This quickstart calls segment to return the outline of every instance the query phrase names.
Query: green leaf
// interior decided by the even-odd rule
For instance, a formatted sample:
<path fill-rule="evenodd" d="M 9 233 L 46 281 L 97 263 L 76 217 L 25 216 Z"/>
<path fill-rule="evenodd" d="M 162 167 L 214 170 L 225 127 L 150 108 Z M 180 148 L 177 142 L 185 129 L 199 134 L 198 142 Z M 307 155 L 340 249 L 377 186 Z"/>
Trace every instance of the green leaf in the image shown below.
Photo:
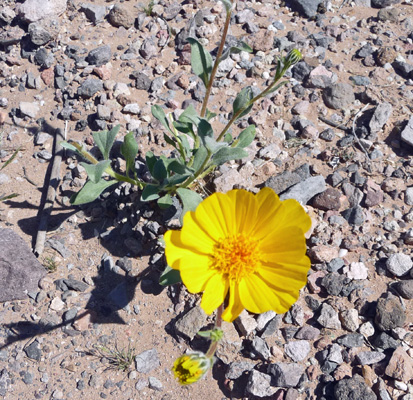
<path fill-rule="evenodd" d="M 112 130 L 108 131 L 107 130 L 93 133 L 93 137 L 95 142 L 102 154 L 105 160 L 109 159 L 109 154 L 115 140 L 115 138 L 120 129 L 120 125 L 116 125 Z"/>
<path fill-rule="evenodd" d="M 170 194 L 167 194 L 159 198 L 157 202 L 159 206 L 161 209 L 165 209 L 169 207 L 173 204 L 172 198 Z"/>
<path fill-rule="evenodd" d="M 254 96 L 252 90 L 253 89 L 249 86 L 241 90 L 241 92 L 239 93 L 234 101 L 233 106 L 233 112 L 234 116 L 238 111 L 244 110 L 238 117 L 237 119 L 249 113 L 252 107 L 252 103 L 251 105 L 249 105 Z"/>
<path fill-rule="evenodd" d="M 192 123 L 189 123 L 177 121 L 173 121 L 173 125 L 176 130 L 183 133 L 187 134 L 193 138 L 195 137 L 193 130 Z"/>
<path fill-rule="evenodd" d="M 67 142 L 62 141 L 61 143 L 60 143 L 62 147 L 72 151 L 80 154 L 80 153 L 76 147 L 71 144 Z"/>
<path fill-rule="evenodd" d="M 189 142 L 186 135 L 179 135 L 179 138 L 181 142 L 183 148 L 185 152 L 185 156 L 188 157 L 190 155 L 191 149 Z"/>
<path fill-rule="evenodd" d="M 115 180 L 100 180 L 97 184 L 91 181 L 87 181 L 86 183 L 80 191 L 71 197 L 70 201 L 73 205 L 77 205 L 89 203 L 97 199 L 102 192 L 109 187 L 119 182 Z"/>
<path fill-rule="evenodd" d="M 138 153 L 138 143 L 137 143 L 135 138 L 133 132 L 129 132 L 124 138 L 124 142 L 122 143 L 121 148 L 120 150 L 126 161 L 126 173 L 127 175 L 129 171 L 134 172 L 135 170 L 135 159 Z"/>
<path fill-rule="evenodd" d="M 176 192 L 177 192 L 177 194 L 181 200 L 183 205 L 183 210 L 181 215 L 180 218 L 181 223 L 182 223 L 184 215 L 189 211 L 194 211 L 201 202 L 203 200 L 201 196 L 197 193 L 191 190 L 184 188 L 178 188 Z"/>
<path fill-rule="evenodd" d="M 192 175 L 192 173 L 189 173 L 185 174 L 176 174 L 169 178 L 164 181 L 164 185 L 171 188 L 185 181 L 188 177 Z"/>
<path fill-rule="evenodd" d="M 200 118 L 197 112 L 192 104 L 190 104 L 181 114 L 179 117 L 179 121 L 181 122 L 188 123 L 192 123 L 196 125 L 200 122 Z"/>
<path fill-rule="evenodd" d="M 147 185 L 142 192 L 141 199 L 141 200 L 145 202 L 149 201 L 156 200 L 160 197 L 159 194 L 160 190 L 159 186 L 151 185 Z"/>
<path fill-rule="evenodd" d="M 13 193 L 9 195 L 0 195 L 0 202 L 3 202 L 9 200 L 18 196 L 20 195 L 16 193 Z"/>
<path fill-rule="evenodd" d="M 198 171 L 200 167 L 201 167 L 208 155 L 207 149 L 203 146 L 201 146 L 201 147 L 197 149 L 195 154 L 194 159 L 192 166 L 192 168 L 196 171 Z"/>
<path fill-rule="evenodd" d="M 203 46 L 196 39 L 192 38 L 187 38 L 187 40 L 191 46 L 191 65 L 194 72 L 198 77 L 200 77 L 206 87 L 207 87 L 211 71 L 212 71 L 213 60 L 209 52 L 205 50 Z"/>
<path fill-rule="evenodd" d="M 161 275 L 159 280 L 159 284 L 163 286 L 167 286 L 182 282 L 182 280 L 180 276 L 180 271 L 178 270 L 173 269 L 169 266 L 167 265 L 164 271 Z"/>
<path fill-rule="evenodd" d="M 212 162 L 216 165 L 220 165 L 228 161 L 232 160 L 241 159 L 249 155 L 248 154 L 245 150 L 237 147 L 235 148 L 228 147 L 227 147 L 220 149 L 212 158 Z"/>
<path fill-rule="evenodd" d="M 238 137 L 236 147 L 240 148 L 244 148 L 250 145 L 254 139 L 256 133 L 255 129 L 255 125 L 249 125 L 247 128 L 242 131 Z"/>
<path fill-rule="evenodd" d="M 205 117 L 208 121 L 215 117 L 216 115 L 217 117 L 217 114 L 213 112 L 209 111 L 211 110 L 206 109 L 206 113 Z"/>
<path fill-rule="evenodd" d="M 231 12 L 233 6 L 230 0 L 222 0 L 220 1 L 224 4 L 227 14 Z"/>
<path fill-rule="evenodd" d="M 15 158 L 20 150 L 20 146 L 18 149 L 17 148 L 11 157 L 10 157 L 0 169 L 0 171 L 7 167 Z"/>
<path fill-rule="evenodd" d="M 268 90 L 268 94 L 272 93 L 276 91 L 281 87 L 287 84 L 289 82 L 287 81 L 283 81 L 281 82 L 269 91 Z"/>
<path fill-rule="evenodd" d="M 102 161 L 101 161 L 96 164 L 89 164 L 82 162 L 81 164 L 85 169 L 87 173 L 90 180 L 91 181 L 96 184 L 100 181 L 102 176 L 105 171 L 109 166 L 111 162 L 110 160 L 104 160 Z"/>
<path fill-rule="evenodd" d="M 168 171 L 171 171 L 177 174 L 190 174 L 194 171 L 191 169 L 190 169 L 185 165 L 176 159 L 175 159 L 170 162 L 168 166 Z"/>
<path fill-rule="evenodd" d="M 146 162 L 147 167 L 148 167 L 150 173 L 153 175 L 153 172 L 154 166 L 157 160 L 156 156 L 150 151 L 148 151 L 145 156 Z"/>
<path fill-rule="evenodd" d="M 162 182 L 168 176 L 167 172 L 167 168 L 163 159 L 159 158 L 154 165 L 153 170 L 152 176 L 159 182 Z"/>
<path fill-rule="evenodd" d="M 213 138 L 207 136 L 207 137 L 204 138 L 204 143 L 205 147 L 211 151 L 212 153 L 213 154 L 217 152 L 220 149 L 228 146 L 228 143 L 224 142 L 218 142 Z"/>
<path fill-rule="evenodd" d="M 166 134 L 164 133 L 163 135 L 165 142 L 169 144 L 170 145 L 171 145 L 175 148 L 177 148 L 177 144 L 176 144 L 175 140 Z"/>
<path fill-rule="evenodd" d="M 230 143 L 232 141 L 232 137 L 231 133 L 227 132 L 224 136 L 223 141 L 227 143 Z"/>
<path fill-rule="evenodd" d="M 158 105 L 153 105 L 151 108 L 152 115 L 171 133 L 173 133 L 169 125 L 169 121 L 162 107 Z"/>
<path fill-rule="evenodd" d="M 205 137 L 209 137 L 213 139 L 214 135 L 213 129 L 210 123 L 205 119 L 201 119 L 198 125 L 198 136 L 202 139 L 200 140 L 204 140 Z"/>

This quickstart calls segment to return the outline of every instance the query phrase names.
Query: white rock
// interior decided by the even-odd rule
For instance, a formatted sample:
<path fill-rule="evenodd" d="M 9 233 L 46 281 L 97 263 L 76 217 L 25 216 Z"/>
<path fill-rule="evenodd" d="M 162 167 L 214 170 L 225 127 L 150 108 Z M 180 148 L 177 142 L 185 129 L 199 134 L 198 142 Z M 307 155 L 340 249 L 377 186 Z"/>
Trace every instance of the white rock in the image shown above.
<path fill-rule="evenodd" d="M 23 20 L 27 22 L 33 22 L 52 16 L 58 16 L 62 14 L 66 11 L 67 5 L 67 0 L 26 0 L 23 4 L 18 7 L 18 13 Z"/>
<path fill-rule="evenodd" d="M 38 103 L 24 102 L 20 102 L 19 106 L 20 110 L 20 111 L 23 115 L 28 116 L 31 118 L 36 118 L 37 115 L 40 110 Z"/>
<path fill-rule="evenodd" d="M 368 275 L 368 270 L 364 263 L 360 262 L 352 262 L 350 265 L 343 268 L 343 272 L 346 274 L 349 279 L 360 280 L 367 279 Z"/>

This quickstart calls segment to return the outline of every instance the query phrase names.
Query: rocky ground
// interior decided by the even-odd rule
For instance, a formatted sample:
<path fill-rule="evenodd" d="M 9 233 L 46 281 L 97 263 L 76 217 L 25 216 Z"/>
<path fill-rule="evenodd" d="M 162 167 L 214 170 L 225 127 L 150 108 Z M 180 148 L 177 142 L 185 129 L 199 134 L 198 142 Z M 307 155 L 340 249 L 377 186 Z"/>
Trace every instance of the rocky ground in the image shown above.
<path fill-rule="evenodd" d="M 225 338 L 218 350 L 216 364 L 207 378 L 189 387 L 179 387 L 170 370 L 174 360 L 188 348 L 206 350 L 206 343 L 195 335 L 214 321 L 199 309 L 199 297 L 188 295 L 182 285 L 164 289 L 157 282 L 165 264 L 158 238 L 170 227 L 177 227 L 179 204 L 162 213 L 155 204 L 140 203 L 138 190 L 125 184 L 89 206 L 71 207 L 68 198 L 86 182 L 85 170 L 69 151 L 64 154 L 57 197 L 49 223 L 44 252 L 37 259 L 30 253 L 39 228 L 39 208 L 44 202 L 53 156 L 53 141 L 57 128 L 69 139 L 93 148 L 92 132 L 122 124 L 118 145 L 129 130 L 135 133 L 142 157 L 148 149 L 158 154 L 170 154 L 160 126 L 150 113 L 151 105 L 158 104 L 177 115 L 190 103 L 199 109 L 205 88 L 191 73 L 187 36 L 198 37 L 210 51 L 216 49 L 225 16 L 222 3 L 194 0 L 179 2 L 160 0 L 150 4 L 131 1 L 28 0 L 20 2 L 3 0 L 0 6 L 0 169 L 18 148 L 18 157 L 0 172 L 0 195 L 20 194 L 0 205 L 0 398 L 11 399 L 240 399 L 413 399 L 413 267 L 412 256 L 413 234 L 413 6 L 411 1 L 383 0 L 328 1 L 310 0 L 237 1 L 229 41 L 246 40 L 255 52 L 233 55 L 220 66 L 210 108 L 218 114 L 213 123 L 217 129 L 227 122 L 235 95 L 246 85 L 261 87 L 273 76 L 277 56 L 296 46 L 305 58 L 287 73 L 288 85 L 253 108 L 252 113 L 232 129 L 236 132 L 254 122 L 258 133 L 246 160 L 223 166 L 199 188 L 203 193 L 230 190 L 235 184 L 254 191 L 266 184 L 285 198 L 297 198 L 314 220 L 307 250 L 313 265 L 299 301 L 285 315 L 244 313 L 232 324 L 224 324 Z M 117 348 L 126 355 L 129 345 L 131 363 L 122 370 L 110 360 Z M 125 163 L 115 145 L 114 165 L 121 168 Z"/>

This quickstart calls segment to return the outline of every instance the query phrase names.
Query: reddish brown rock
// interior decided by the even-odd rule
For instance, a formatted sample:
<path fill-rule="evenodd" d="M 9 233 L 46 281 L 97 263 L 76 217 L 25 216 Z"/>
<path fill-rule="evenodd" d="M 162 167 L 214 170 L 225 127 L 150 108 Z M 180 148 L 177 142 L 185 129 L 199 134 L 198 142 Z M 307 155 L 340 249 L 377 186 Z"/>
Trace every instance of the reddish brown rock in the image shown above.
<path fill-rule="evenodd" d="M 54 73 L 53 68 L 49 68 L 42 71 L 40 77 L 41 75 L 41 78 L 45 84 L 46 86 L 50 86 L 53 83 L 54 79 Z"/>
<path fill-rule="evenodd" d="M 342 194 L 337 190 L 332 188 L 329 188 L 323 192 L 317 195 L 313 200 L 313 207 L 323 210 L 339 210 L 341 205 L 340 199 Z"/>
<path fill-rule="evenodd" d="M 398 347 L 394 352 L 391 358 L 385 371 L 386 375 L 403 382 L 409 382 L 413 377 L 413 360 L 406 352 L 402 347 Z"/>

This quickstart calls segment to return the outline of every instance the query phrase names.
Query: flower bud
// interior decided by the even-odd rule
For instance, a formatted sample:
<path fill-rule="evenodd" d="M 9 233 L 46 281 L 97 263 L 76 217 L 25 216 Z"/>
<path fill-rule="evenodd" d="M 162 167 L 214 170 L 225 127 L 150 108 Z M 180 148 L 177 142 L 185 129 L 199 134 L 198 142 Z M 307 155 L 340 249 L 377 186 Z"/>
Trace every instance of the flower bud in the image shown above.
<path fill-rule="evenodd" d="M 196 382 L 202 378 L 208 371 L 212 365 L 212 359 L 207 357 L 204 353 L 200 352 L 190 352 L 179 357 L 174 363 L 172 370 L 175 376 L 178 380 L 181 385 L 188 385 Z"/>
<path fill-rule="evenodd" d="M 289 66 L 289 67 L 299 62 L 302 58 L 302 56 L 299 50 L 297 49 L 292 49 L 285 58 L 285 64 Z"/>

